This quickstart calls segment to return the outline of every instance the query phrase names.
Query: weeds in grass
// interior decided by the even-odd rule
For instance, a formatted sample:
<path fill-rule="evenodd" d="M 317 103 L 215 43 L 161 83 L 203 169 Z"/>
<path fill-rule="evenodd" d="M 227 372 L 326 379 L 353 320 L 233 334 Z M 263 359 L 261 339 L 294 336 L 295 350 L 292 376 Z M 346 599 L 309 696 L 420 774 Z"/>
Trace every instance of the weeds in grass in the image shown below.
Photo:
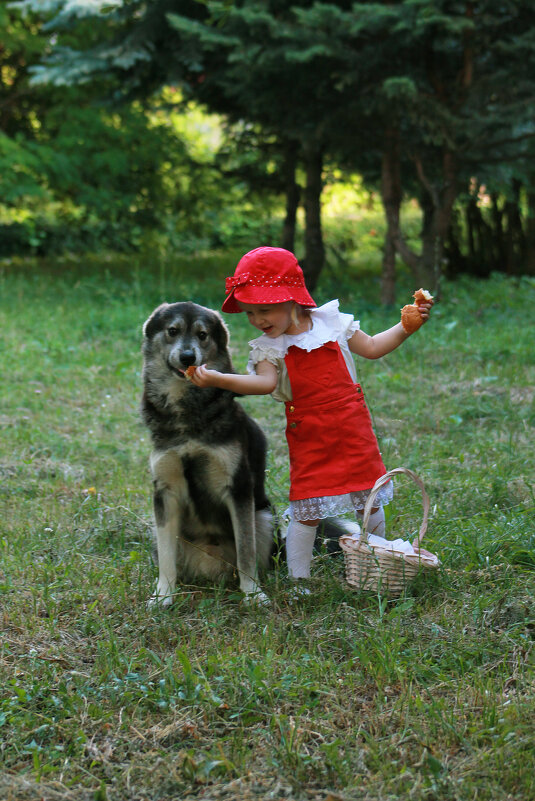
<path fill-rule="evenodd" d="M 340 559 L 320 553 L 314 561 L 314 594 L 297 604 L 290 601 L 284 564 L 263 579 L 273 603 L 269 609 L 243 608 L 234 587 L 200 585 L 179 587 L 172 610 L 147 609 L 145 603 L 155 578 L 150 541 L 151 518 L 147 435 L 139 420 L 141 325 L 157 302 L 190 298 L 218 308 L 223 278 L 235 265 L 234 253 L 182 264 L 114 262 L 4 264 L 0 273 L 2 338 L 0 404 L 1 452 L 0 610 L 0 796 L 11 799 L 136 800 L 218 798 L 466 799 L 523 801 L 535 795 L 533 764 L 534 477 L 535 376 L 532 340 L 535 283 L 498 276 L 477 285 L 466 279 L 447 286 L 427 328 L 380 362 L 357 362 L 387 466 L 407 465 L 423 477 L 433 504 L 426 546 L 440 555 L 443 567 L 437 574 L 422 577 L 396 602 L 347 589 Z M 270 442 L 267 480 L 270 497 L 281 512 L 285 507 L 289 480 L 281 408 L 268 398 L 247 398 L 241 402 L 262 423 Z M 396 312 L 373 307 L 377 279 L 372 271 L 356 280 L 338 270 L 335 283 L 345 311 L 354 311 L 371 334 L 395 322 Z M 400 483 L 388 513 L 388 531 L 413 536 L 419 525 L 419 500 L 413 489 Z M 230 321 L 235 367 L 244 370 L 250 331 L 238 315 Z M 414 289 L 402 275 L 399 306 Z M 320 302 L 330 297 L 329 275 L 317 294 Z"/>

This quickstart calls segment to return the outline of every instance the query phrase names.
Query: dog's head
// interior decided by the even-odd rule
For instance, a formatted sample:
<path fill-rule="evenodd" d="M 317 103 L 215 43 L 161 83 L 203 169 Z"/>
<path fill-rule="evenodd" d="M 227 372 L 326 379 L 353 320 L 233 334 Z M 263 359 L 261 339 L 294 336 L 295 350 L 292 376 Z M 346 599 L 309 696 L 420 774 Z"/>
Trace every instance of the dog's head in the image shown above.
<path fill-rule="evenodd" d="M 179 378 L 184 380 L 184 372 L 191 365 L 198 366 L 205 363 L 209 368 L 231 373 L 233 369 L 228 351 L 228 331 L 219 313 L 192 302 L 178 302 L 171 304 L 165 303 L 156 308 L 143 326 L 144 341 L 143 352 L 146 361 L 159 362 Z"/>

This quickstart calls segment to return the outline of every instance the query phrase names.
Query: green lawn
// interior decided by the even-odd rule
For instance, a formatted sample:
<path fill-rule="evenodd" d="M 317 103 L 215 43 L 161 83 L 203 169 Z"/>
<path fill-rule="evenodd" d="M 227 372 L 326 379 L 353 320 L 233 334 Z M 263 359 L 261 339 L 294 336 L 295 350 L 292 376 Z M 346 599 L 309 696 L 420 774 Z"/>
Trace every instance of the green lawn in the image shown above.
<path fill-rule="evenodd" d="M 62 799 L 103 801 L 193 799 L 477 799 L 481 801 L 523 801 L 535 797 L 534 744 L 535 685 L 533 667 L 535 532 L 534 498 L 535 280 L 504 278 L 446 284 L 429 324 L 396 352 L 377 362 L 357 362 L 387 467 L 408 466 L 424 478 L 433 508 L 426 546 L 441 557 L 442 571 L 422 578 L 398 602 L 352 592 L 345 586 L 341 561 L 321 555 L 314 562 L 315 588 L 310 600 L 292 605 L 284 565 L 263 580 L 272 603 L 269 609 L 244 608 L 234 587 L 182 586 L 170 611 L 145 608 L 156 576 L 147 536 L 151 527 L 151 495 L 148 471 L 149 438 L 139 419 L 141 325 L 158 302 L 190 299 L 219 308 L 224 275 L 233 271 L 237 253 L 148 266 L 125 259 L 5 263 L 0 268 L 1 381 L 0 390 L 0 627 L 0 797 L 13 800 Z M 319 302 L 338 294 L 343 310 L 353 312 L 370 334 L 397 322 L 399 310 L 377 308 L 378 283 L 373 274 L 328 275 L 316 295 Z M 270 442 L 268 489 L 279 512 L 285 508 L 288 480 L 282 406 L 267 398 L 248 398 L 242 402 L 264 427 Z M 387 523 L 392 534 L 412 535 L 420 523 L 419 493 L 414 486 L 399 480 Z M 236 367 L 244 370 L 251 331 L 238 315 L 228 318 Z M 408 301 L 414 288 L 408 275 L 401 274 L 398 306 Z"/>

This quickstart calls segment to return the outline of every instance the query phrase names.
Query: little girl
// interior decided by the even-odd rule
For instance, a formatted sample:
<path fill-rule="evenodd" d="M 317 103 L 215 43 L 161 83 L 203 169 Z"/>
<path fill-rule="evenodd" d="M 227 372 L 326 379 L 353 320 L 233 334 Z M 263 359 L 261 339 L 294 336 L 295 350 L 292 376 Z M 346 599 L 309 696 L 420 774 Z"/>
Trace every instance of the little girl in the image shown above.
<path fill-rule="evenodd" d="M 377 359 L 391 352 L 409 337 L 400 323 L 372 337 L 364 333 L 352 315 L 340 313 L 337 299 L 318 308 L 306 288 L 302 271 L 295 256 L 283 248 L 259 247 L 241 258 L 233 276 L 226 280 L 226 297 L 221 310 L 231 313 L 244 312 L 253 326 L 263 333 L 250 342 L 251 349 L 247 375 L 224 374 L 200 365 L 192 376 L 193 383 L 200 387 L 216 386 L 241 394 L 272 394 L 275 399 L 285 402 L 287 423 L 286 431 L 290 460 L 290 523 L 287 534 L 286 546 L 289 575 L 295 579 L 308 578 L 317 525 L 320 519 L 349 511 L 362 514 L 367 497 L 376 480 L 386 472 L 361 387 L 358 383 L 352 353 L 370 359 Z M 380 490 L 367 530 L 383 537 L 385 532 L 384 504 L 392 499 L 392 486 L 391 481 Z M 432 303 L 432 299 L 418 306 L 422 322 L 427 321 Z"/>

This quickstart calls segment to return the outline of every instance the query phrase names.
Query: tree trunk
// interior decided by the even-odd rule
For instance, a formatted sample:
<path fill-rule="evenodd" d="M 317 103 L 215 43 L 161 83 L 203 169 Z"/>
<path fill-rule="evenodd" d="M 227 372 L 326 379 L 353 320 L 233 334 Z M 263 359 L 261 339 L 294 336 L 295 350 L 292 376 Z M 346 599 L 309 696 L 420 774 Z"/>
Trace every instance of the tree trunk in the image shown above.
<path fill-rule="evenodd" d="M 528 207 L 526 227 L 526 248 L 525 269 L 525 273 L 529 275 L 535 275 L 535 191 L 528 191 Z"/>
<path fill-rule="evenodd" d="M 457 164 L 453 153 L 444 150 L 442 160 L 443 185 L 441 190 L 429 182 L 419 158 L 414 159 L 417 175 L 422 187 L 423 208 L 424 216 L 422 235 L 422 254 L 418 255 L 408 247 L 401 234 L 398 221 L 397 232 L 394 227 L 395 219 L 393 215 L 388 222 L 392 225 L 391 230 L 397 251 L 412 271 L 415 283 L 427 288 L 431 288 L 437 298 L 440 294 L 440 281 L 443 270 L 444 250 L 451 224 L 453 206 L 457 193 Z"/>
<path fill-rule="evenodd" d="M 443 184 L 441 189 L 430 183 L 425 174 L 422 163 L 419 159 L 415 159 L 418 177 L 422 186 L 424 201 L 424 221 L 422 235 L 422 257 L 415 277 L 424 285 L 431 286 L 436 297 L 440 297 L 440 284 L 443 271 L 444 248 L 451 222 L 453 205 L 457 195 L 457 165 L 455 157 L 452 152 L 445 150 L 442 156 L 442 172 Z"/>
<path fill-rule="evenodd" d="M 297 162 L 297 145 L 294 143 L 289 143 L 285 150 L 285 156 L 283 166 L 283 178 L 285 187 L 286 203 L 286 212 L 283 227 L 281 240 L 281 246 L 286 249 L 293 252 L 295 247 L 296 220 L 300 197 L 300 188 L 295 178 Z"/>
<path fill-rule="evenodd" d="M 519 179 L 513 179 L 513 199 L 507 201 L 505 209 L 505 214 L 507 222 L 506 235 L 506 272 L 509 274 L 520 274 L 522 271 L 522 266 L 525 260 L 525 256 L 526 246 L 520 211 L 520 195 L 521 185 Z"/>
<path fill-rule="evenodd" d="M 452 278 L 457 275 L 466 271 L 467 264 L 470 259 L 463 254 L 460 243 L 463 239 L 463 235 L 461 223 L 463 216 L 460 210 L 454 210 L 452 214 L 452 218 L 447 240 L 444 246 L 444 253 L 447 260 L 447 269 L 446 274 L 448 278 Z"/>
<path fill-rule="evenodd" d="M 323 186 L 322 179 L 323 156 L 320 147 L 307 147 L 304 156 L 305 160 L 306 184 L 304 195 L 305 219 L 305 257 L 303 261 L 303 265 L 307 286 L 311 292 L 315 290 L 324 262 L 325 255 L 321 223 L 321 195 Z"/>
<path fill-rule="evenodd" d="M 488 223 L 484 218 L 477 200 L 477 195 L 472 195 L 467 208 L 467 217 L 471 234 L 469 238 L 470 248 L 469 253 L 468 272 L 481 277 L 487 277 L 500 261 L 499 255 L 501 244 L 501 213 L 497 202 L 497 198 L 493 198 L 492 212 L 491 216 L 492 224 Z"/>
<path fill-rule="evenodd" d="M 479 213 L 476 197 L 470 196 L 467 203 L 465 213 L 466 217 L 468 252 L 468 256 L 470 263 L 474 262 L 476 254 L 476 243 L 477 221 Z"/>
<path fill-rule="evenodd" d="M 422 254 L 417 254 L 409 248 L 402 236 L 399 225 L 399 208 L 401 201 L 401 181 L 399 177 L 399 158 L 396 153 L 396 142 L 392 131 L 387 134 L 387 148 L 383 155 L 382 174 L 382 190 L 387 226 L 383 264 L 383 297 L 394 300 L 392 279 L 395 275 L 395 265 L 390 248 L 391 242 L 412 271 L 415 283 L 421 286 L 432 289 L 437 298 L 440 292 L 440 279 L 442 274 L 444 250 L 451 224 L 453 204 L 456 196 L 456 164 L 453 155 L 446 150 L 443 154 L 443 188 L 441 192 L 427 180 L 420 158 L 414 159 L 418 177 L 422 186 L 422 207 L 424 216 L 422 234 Z"/>
<path fill-rule="evenodd" d="M 506 263 L 506 247 L 504 238 L 503 223 L 503 213 L 499 206 L 499 196 L 497 192 L 491 193 L 491 218 L 492 222 L 491 241 L 492 245 L 491 250 L 491 263 L 488 263 L 487 276 L 494 270 L 498 270 L 503 271 Z M 479 254 L 480 258 L 484 258 L 487 252 L 482 235 L 479 240 Z"/>
<path fill-rule="evenodd" d="M 396 278 L 396 240 L 399 234 L 400 210 L 402 195 L 399 159 L 399 148 L 398 131 L 390 128 L 386 133 L 386 145 L 382 160 L 381 183 L 381 192 L 387 225 L 383 253 L 381 284 L 381 302 L 386 305 L 395 305 Z"/>
<path fill-rule="evenodd" d="M 420 201 L 423 213 L 421 234 L 422 248 L 422 258 L 419 267 L 418 274 L 414 276 L 420 284 L 425 287 L 434 286 L 433 280 L 434 274 L 434 266 L 437 255 L 437 206 L 432 195 L 431 195 L 424 186 Z"/>

